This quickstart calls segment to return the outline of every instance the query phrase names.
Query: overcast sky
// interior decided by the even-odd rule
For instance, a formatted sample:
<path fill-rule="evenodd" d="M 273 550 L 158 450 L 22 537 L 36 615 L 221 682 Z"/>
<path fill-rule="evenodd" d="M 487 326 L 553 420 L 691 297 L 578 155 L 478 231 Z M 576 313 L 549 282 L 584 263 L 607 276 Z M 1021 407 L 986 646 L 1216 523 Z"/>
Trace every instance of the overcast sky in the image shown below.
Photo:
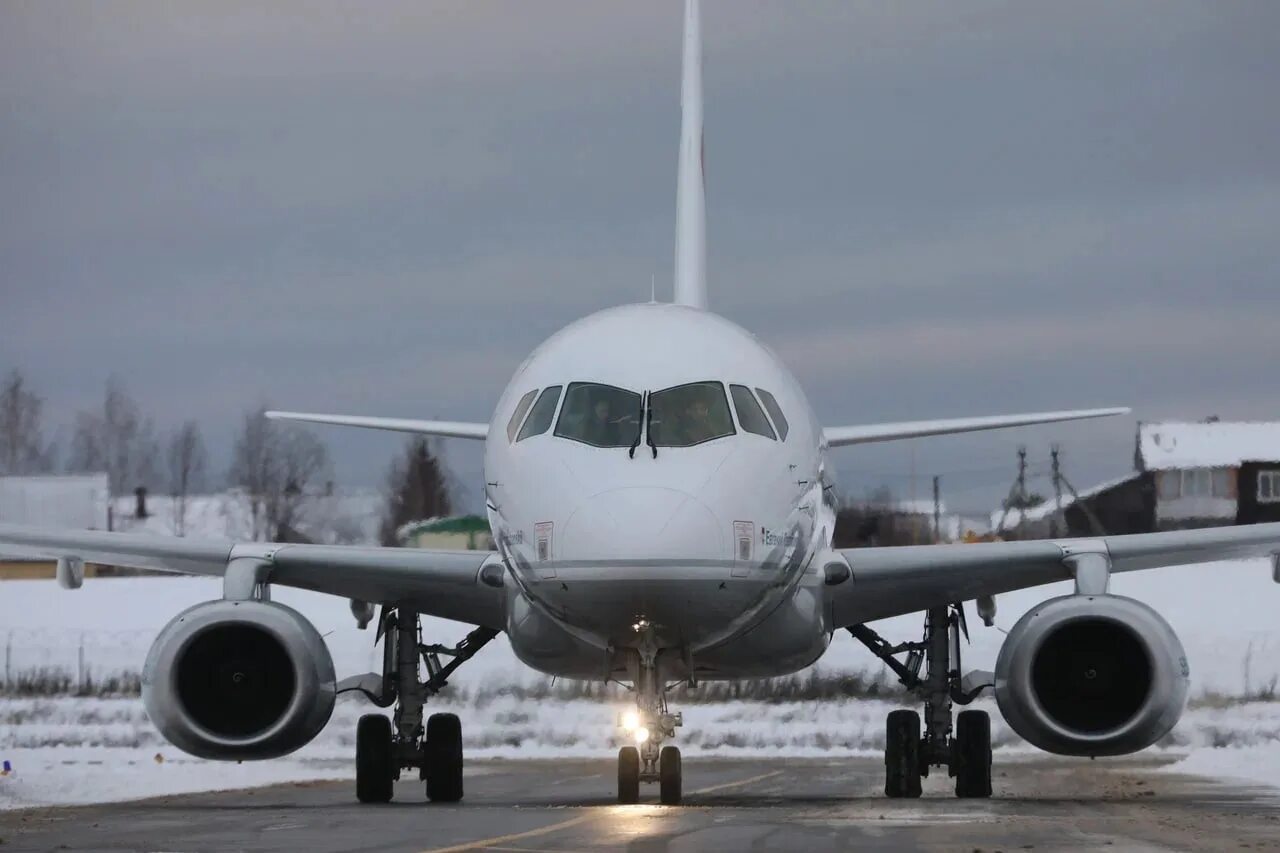
<path fill-rule="evenodd" d="M 259 402 L 295 409 L 483 420 L 523 355 L 562 324 L 605 306 L 648 299 L 651 275 L 671 293 L 681 11 L 676 0 L 661 2 L 151 3 L 0 2 L 0 371 L 19 366 L 46 397 L 53 425 L 96 403 L 107 375 L 117 373 L 162 426 L 199 418 L 221 466 L 240 413 Z M 1043 469 L 1051 440 L 1063 442 L 1066 471 L 1079 488 L 1130 469 L 1137 418 L 1280 418 L 1280 4 L 1273 2 L 873 3 L 706 0 L 704 11 L 710 286 L 712 307 L 762 336 L 797 372 L 823 422 L 838 424 L 1118 404 L 1135 406 L 1135 418 L 835 451 L 843 488 L 856 495 L 883 481 L 906 496 L 913 453 L 921 497 L 935 472 L 952 506 L 993 507 L 1008 486 L 1019 441 Z M 400 438 L 325 429 L 341 483 L 377 483 Z M 479 447 L 453 440 L 446 454 L 476 507 Z"/>

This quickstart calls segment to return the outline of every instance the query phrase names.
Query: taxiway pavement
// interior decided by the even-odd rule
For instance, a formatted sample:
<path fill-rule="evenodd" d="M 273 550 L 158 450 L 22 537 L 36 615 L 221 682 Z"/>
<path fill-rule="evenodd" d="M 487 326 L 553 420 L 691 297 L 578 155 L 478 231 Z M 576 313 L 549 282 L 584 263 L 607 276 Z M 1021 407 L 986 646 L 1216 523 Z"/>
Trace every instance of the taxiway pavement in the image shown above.
<path fill-rule="evenodd" d="M 956 800 L 944 772 L 927 778 L 922 800 L 892 801 L 882 797 L 882 766 L 878 759 L 685 759 L 685 804 L 679 807 L 656 806 L 656 786 L 643 787 L 641 806 L 615 805 L 615 764 L 606 760 L 506 761 L 470 762 L 467 768 L 465 801 L 452 805 L 426 804 L 421 783 L 407 779 L 398 783 L 393 804 L 359 806 L 350 781 L 302 783 L 239 791 L 176 796 L 126 803 L 0 812 L 0 851 L 36 850 L 247 851 L 573 851 L 628 850 L 636 853 L 722 850 L 837 851 L 966 850 L 1280 850 L 1280 793 L 1158 771 L 1159 758 L 1099 761 L 999 756 L 992 800 Z"/>

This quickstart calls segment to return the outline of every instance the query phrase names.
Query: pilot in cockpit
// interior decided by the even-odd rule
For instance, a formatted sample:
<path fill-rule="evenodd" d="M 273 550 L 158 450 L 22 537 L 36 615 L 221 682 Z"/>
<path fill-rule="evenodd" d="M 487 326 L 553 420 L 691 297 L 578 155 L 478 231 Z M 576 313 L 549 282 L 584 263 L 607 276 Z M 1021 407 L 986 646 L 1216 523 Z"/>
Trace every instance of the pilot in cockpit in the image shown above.
<path fill-rule="evenodd" d="M 711 420 L 710 406 L 704 396 L 690 396 L 682 416 L 680 424 L 684 442 L 691 444 L 698 443 L 716 435 L 717 431 Z"/>
<path fill-rule="evenodd" d="M 589 421 L 584 431 L 588 441 L 599 446 L 618 446 L 621 442 L 621 426 L 612 415 L 612 407 L 611 402 L 607 397 L 599 396 L 593 404 Z"/>

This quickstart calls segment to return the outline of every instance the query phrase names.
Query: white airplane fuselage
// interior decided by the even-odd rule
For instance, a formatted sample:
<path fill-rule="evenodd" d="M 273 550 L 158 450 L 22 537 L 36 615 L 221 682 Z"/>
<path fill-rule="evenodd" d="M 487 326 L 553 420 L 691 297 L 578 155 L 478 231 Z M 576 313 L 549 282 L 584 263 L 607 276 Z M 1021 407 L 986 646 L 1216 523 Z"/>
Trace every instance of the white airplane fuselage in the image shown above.
<path fill-rule="evenodd" d="M 816 660 L 827 647 L 833 627 L 824 615 L 816 555 L 830 546 L 834 523 L 822 431 L 798 383 L 774 354 L 742 328 L 706 310 L 657 302 L 608 309 L 575 322 L 548 339 L 519 368 L 497 404 L 485 447 L 486 506 L 496 542 L 508 565 L 507 632 L 517 656 L 538 670 L 567 677 L 600 678 L 625 670 L 629 648 L 657 647 L 666 677 L 724 678 L 792 672 Z M 691 393 L 723 396 L 727 405 L 707 438 L 683 447 L 678 399 Z M 592 393 L 610 397 L 599 409 L 609 437 L 603 440 L 588 433 Z M 755 404 L 770 395 L 777 403 L 763 428 Z M 640 423 L 646 393 L 653 402 L 647 423 Z M 541 413 L 534 398 L 550 388 Z"/>

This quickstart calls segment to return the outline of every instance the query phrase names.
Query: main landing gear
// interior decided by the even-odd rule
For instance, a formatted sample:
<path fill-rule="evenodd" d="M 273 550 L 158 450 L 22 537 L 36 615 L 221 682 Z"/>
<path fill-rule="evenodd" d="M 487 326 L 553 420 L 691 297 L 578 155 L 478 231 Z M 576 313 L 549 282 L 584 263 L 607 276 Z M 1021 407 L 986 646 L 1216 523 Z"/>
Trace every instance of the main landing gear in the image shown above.
<path fill-rule="evenodd" d="M 866 625 L 851 626 L 848 631 L 891 668 L 907 688 L 913 691 L 924 703 L 923 732 L 920 715 L 914 710 L 894 710 L 887 717 L 885 755 L 886 774 L 885 793 L 890 798 L 921 797 L 921 781 L 933 766 L 947 766 L 949 775 L 955 778 L 955 793 L 960 798 L 984 798 L 992 795 L 991 774 L 992 761 L 989 714 L 971 709 L 959 713 L 952 727 L 952 704 L 968 705 L 989 683 L 970 684 L 970 678 L 960 679 L 960 636 L 968 637 L 962 603 L 946 607 L 932 608 L 926 612 L 925 635 L 921 642 L 891 645 Z M 926 676 L 920 677 L 920 669 L 927 663 Z M 895 656 L 906 652 L 905 663 Z"/>
<path fill-rule="evenodd" d="M 393 798 L 393 785 L 404 769 L 418 768 L 420 778 L 425 781 L 427 798 L 434 802 L 457 802 L 463 798 L 463 754 L 461 725 L 457 715 L 446 713 L 431 714 L 423 726 L 423 708 L 427 700 L 446 686 L 448 677 L 499 632 L 488 628 L 477 628 L 455 647 L 421 644 L 419 614 L 402 608 L 383 612 L 378 631 L 384 642 L 382 675 L 370 674 L 345 681 L 338 691 L 359 690 L 381 708 L 396 704 L 392 719 L 380 714 L 363 715 L 358 721 L 356 751 L 356 794 L 361 803 L 387 803 Z M 427 672 L 426 682 L 421 679 L 420 659 Z M 452 658 L 442 665 L 440 655 Z"/>
<path fill-rule="evenodd" d="M 659 782 L 659 801 L 665 805 L 680 805 L 682 798 L 682 765 L 680 750 L 674 745 L 661 746 L 664 740 L 674 737 L 676 728 L 682 725 L 682 714 L 669 712 L 666 703 L 666 688 L 659 674 L 656 649 L 649 646 L 640 649 L 634 662 L 637 709 L 621 715 L 620 727 L 636 741 L 637 746 L 624 746 L 618 752 L 618 803 L 623 804 L 639 803 L 640 782 Z"/>

